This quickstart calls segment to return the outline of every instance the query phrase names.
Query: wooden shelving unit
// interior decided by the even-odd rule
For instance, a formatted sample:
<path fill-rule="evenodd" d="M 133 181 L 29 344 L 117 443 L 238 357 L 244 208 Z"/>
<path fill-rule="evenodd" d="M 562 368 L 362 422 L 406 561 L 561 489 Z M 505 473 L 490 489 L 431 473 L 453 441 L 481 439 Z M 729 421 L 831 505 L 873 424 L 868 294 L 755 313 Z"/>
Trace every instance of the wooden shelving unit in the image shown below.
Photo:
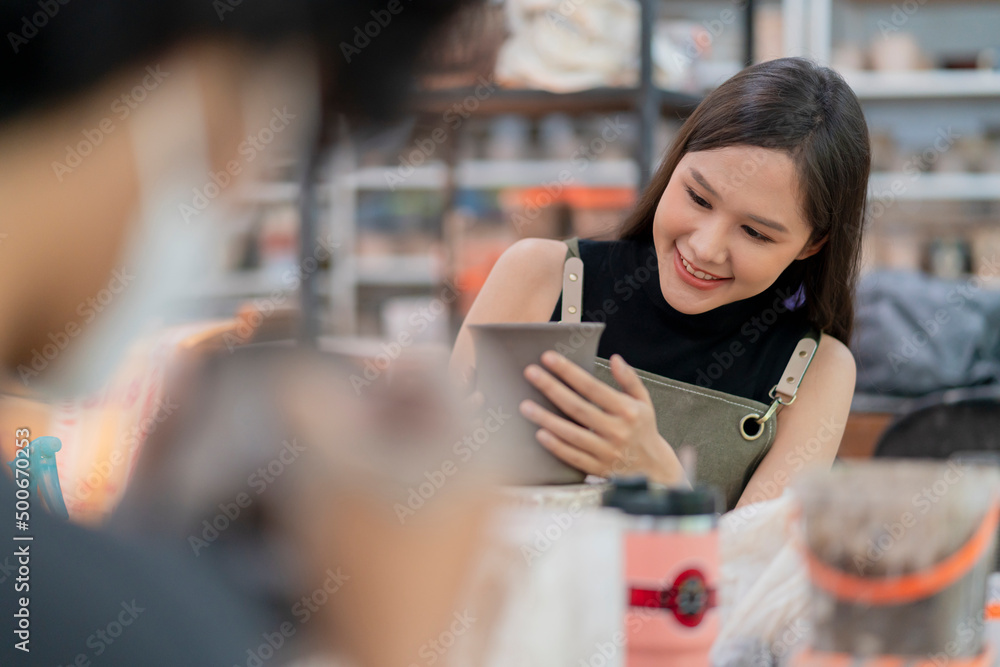
<path fill-rule="evenodd" d="M 636 151 L 632 160 L 593 161 L 585 172 L 574 175 L 576 185 L 642 188 L 650 179 L 654 160 L 655 130 L 661 116 L 683 119 L 694 110 L 702 96 L 664 89 L 653 84 L 652 38 L 655 19 L 661 3 L 657 0 L 640 0 L 640 62 L 638 86 L 624 88 L 599 88 L 569 93 L 556 93 L 540 90 L 498 89 L 476 98 L 476 87 L 415 92 L 410 99 L 410 111 L 423 121 L 440 117 L 467 99 L 477 99 L 471 114 L 480 118 L 512 113 L 534 118 L 556 113 L 571 115 L 628 112 L 638 117 Z M 359 258 L 354 255 L 356 236 L 354 216 L 359 191 L 389 189 L 385 174 L 390 168 L 358 168 L 352 146 L 339 147 L 327 181 L 316 186 L 314 195 L 320 219 L 324 219 L 339 243 L 329 274 L 321 278 L 328 283 L 321 293 L 328 301 L 325 311 L 343 329 L 335 333 L 354 334 L 358 286 L 432 286 L 454 278 L 452 257 L 455 245 L 449 225 L 442 225 L 442 242 L 449 251 L 440 272 L 418 267 L 415 258 L 401 259 L 409 267 L 405 271 L 392 268 L 389 275 L 379 274 L 386 262 L 381 258 Z M 441 152 L 443 160 L 422 165 L 406 179 L 403 189 L 438 190 L 444 193 L 446 211 L 452 209 L 458 189 L 538 186 L 557 178 L 567 161 L 551 160 L 525 161 L 457 161 L 454 152 L 454 141 L 448 141 Z M 299 184 L 274 183 L 248 189 L 245 200 L 264 204 L 296 201 L 299 196 Z M 747 60 L 753 52 L 752 2 L 745 2 L 744 7 L 744 51 Z M 258 277 L 246 277 L 223 286 L 222 292 L 245 291 L 244 286 L 266 283 Z M 305 320 L 319 320 L 320 300 L 306 298 L 303 302 Z M 312 253 L 308 247 L 302 247 L 302 261 Z"/>
<path fill-rule="evenodd" d="M 485 116 L 505 114 L 518 114 L 530 117 L 538 117 L 553 113 L 579 114 L 584 113 L 610 113 L 618 111 L 635 111 L 639 102 L 641 89 L 604 87 L 569 93 L 557 93 L 541 90 L 499 89 L 477 102 L 477 106 L 473 113 L 477 116 Z M 415 112 L 433 114 L 444 114 L 456 104 L 475 96 L 476 87 L 421 92 L 413 96 L 411 107 Z M 688 115 L 700 101 L 700 96 L 657 88 L 656 93 L 659 102 L 661 113 L 681 117 Z"/>

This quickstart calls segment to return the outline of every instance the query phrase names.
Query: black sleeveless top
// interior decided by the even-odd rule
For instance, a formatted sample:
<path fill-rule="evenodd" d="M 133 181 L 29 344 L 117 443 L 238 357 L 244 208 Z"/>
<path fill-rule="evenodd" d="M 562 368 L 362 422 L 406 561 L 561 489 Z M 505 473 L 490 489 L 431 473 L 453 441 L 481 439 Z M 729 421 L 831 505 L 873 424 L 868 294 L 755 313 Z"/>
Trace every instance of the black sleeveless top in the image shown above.
<path fill-rule="evenodd" d="M 795 261 L 770 287 L 760 294 L 695 315 L 682 314 L 667 303 L 660 288 L 656 255 L 652 241 L 596 241 L 579 239 L 579 248 L 584 267 L 582 320 L 606 322 L 606 327 L 599 344 L 598 355 L 606 359 L 617 352 L 633 367 L 676 380 L 767 403 L 771 402 L 768 393 L 777 382 L 798 341 L 812 329 L 805 315 L 801 262 Z M 561 320 L 561 296 L 549 321 Z"/>

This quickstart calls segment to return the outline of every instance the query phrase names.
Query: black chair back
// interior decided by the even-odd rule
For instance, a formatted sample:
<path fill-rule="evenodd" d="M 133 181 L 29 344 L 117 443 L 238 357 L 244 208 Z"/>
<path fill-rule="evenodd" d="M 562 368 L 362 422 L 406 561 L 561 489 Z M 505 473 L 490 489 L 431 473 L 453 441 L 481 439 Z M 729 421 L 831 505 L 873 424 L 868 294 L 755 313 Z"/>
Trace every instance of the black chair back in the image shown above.
<path fill-rule="evenodd" d="M 990 386 L 953 390 L 914 401 L 906 412 L 896 419 L 882 435 L 873 453 L 874 457 L 947 459 L 956 454 L 996 452 L 1000 456 L 1000 387 Z"/>

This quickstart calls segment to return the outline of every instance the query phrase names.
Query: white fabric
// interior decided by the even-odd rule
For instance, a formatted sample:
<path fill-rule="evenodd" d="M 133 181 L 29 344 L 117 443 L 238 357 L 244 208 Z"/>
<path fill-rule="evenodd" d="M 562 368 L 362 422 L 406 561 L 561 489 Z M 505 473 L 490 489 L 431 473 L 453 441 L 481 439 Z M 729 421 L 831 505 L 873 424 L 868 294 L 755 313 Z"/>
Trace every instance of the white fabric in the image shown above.
<path fill-rule="evenodd" d="M 809 582 L 806 567 L 791 537 L 790 531 L 794 501 L 790 491 L 779 498 L 747 506 L 728 513 L 719 520 L 721 563 L 720 597 L 721 629 L 712 651 L 712 664 L 717 667 L 732 665 L 769 665 L 772 656 L 780 659 L 802 647 L 811 627 L 807 614 L 809 599 Z"/>

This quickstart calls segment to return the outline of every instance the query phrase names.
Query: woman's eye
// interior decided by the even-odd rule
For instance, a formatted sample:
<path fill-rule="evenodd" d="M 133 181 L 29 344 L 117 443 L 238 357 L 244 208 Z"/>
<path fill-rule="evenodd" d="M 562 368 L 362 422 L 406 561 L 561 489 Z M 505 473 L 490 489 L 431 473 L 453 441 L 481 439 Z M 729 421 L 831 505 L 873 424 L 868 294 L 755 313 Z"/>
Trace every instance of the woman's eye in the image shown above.
<path fill-rule="evenodd" d="M 766 242 L 770 242 L 773 240 L 761 234 L 751 227 L 744 225 L 742 228 L 747 234 L 749 236 L 753 239 Z"/>
<path fill-rule="evenodd" d="M 691 188 L 687 188 L 688 193 L 693 202 L 702 207 L 707 209 L 711 209 L 711 205 L 704 199 L 695 193 Z"/>

